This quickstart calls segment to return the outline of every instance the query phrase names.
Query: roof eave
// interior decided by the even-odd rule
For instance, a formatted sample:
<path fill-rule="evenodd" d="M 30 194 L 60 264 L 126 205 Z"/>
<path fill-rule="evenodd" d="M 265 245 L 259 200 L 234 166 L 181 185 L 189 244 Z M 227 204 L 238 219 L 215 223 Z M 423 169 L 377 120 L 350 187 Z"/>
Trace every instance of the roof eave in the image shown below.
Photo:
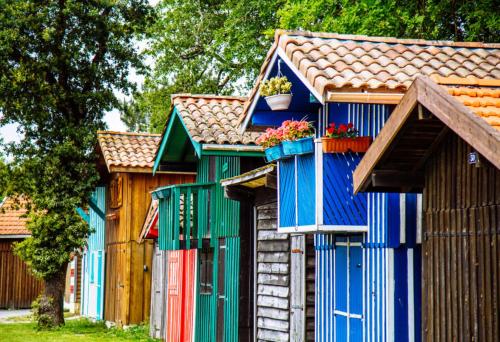
<path fill-rule="evenodd" d="M 353 184 L 355 193 L 366 190 L 370 182 L 370 176 L 410 116 L 415 106 L 419 103 L 426 108 L 441 121 L 500 170 L 500 160 L 498 156 L 500 152 L 500 132 L 489 125 L 466 107 L 451 96 L 440 86 L 426 77 L 418 76 L 389 118 L 373 143 L 357 167 L 353 175 Z"/>

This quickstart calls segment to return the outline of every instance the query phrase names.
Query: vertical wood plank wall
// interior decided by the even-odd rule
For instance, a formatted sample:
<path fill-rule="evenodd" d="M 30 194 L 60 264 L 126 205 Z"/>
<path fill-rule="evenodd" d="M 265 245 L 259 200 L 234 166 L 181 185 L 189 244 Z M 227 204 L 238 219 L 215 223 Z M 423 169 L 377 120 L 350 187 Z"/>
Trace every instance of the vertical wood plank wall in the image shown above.
<path fill-rule="evenodd" d="M 256 293 L 257 301 L 256 305 L 257 333 L 256 339 L 259 341 L 289 341 L 290 317 L 289 309 L 290 293 L 290 238 L 288 234 L 283 234 L 277 233 L 277 202 L 257 206 L 256 230 L 257 238 L 257 276 Z"/>
<path fill-rule="evenodd" d="M 9 309 L 14 308 L 18 309 L 25 308 L 30 308 L 32 301 L 36 299 L 43 289 L 43 282 L 33 276 L 27 266 L 18 256 L 13 253 L 12 244 L 15 240 L 0 240 L 0 309 Z"/>
<path fill-rule="evenodd" d="M 167 270 L 167 251 L 160 250 L 157 240 L 155 241 L 152 265 L 151 303 L 150 316 L 150 336 L 159 339 L 165 336 L 166 310 L 166 298 L 167 278 L 166 274 Z"/>
<path fill-rule="evenodd" d="M 423 275 L 424 283 L 422 287 L 423 309 L 423 338 L 428 341 L 499 341 L 500 292 L 500 171 L 483 159 L 481 167 L 469 165 L 467 159 L 472 148 L 454 134 L 450 134 L 427 163 L 425 174 L 426 178 L 423 208 L 425 217 L 423 247 Z"/>
<path fill-rule="evenodd" d="M 139 323 L 149 319 L 151 300 L 151 281 L 152 258 L 154 249 L 153 242 L 147 240 L 140 244 L 136 241 L 139 236 L 151 199 L 150 192 L 161 186 L 173 184 L 193 182 L 194 175 L 159 174 L 154 177 L 150 174 L 130 173 L 114 173 L 111 177 L 122 177 L 123 190 L 121 207 L 112 210 L 108 205 L 107 214 L 114 214 L 114 217 L 108 217 L 106 224 L 106 275 L 105 298 L 105 320 L 115 322 L 119 325 L 126 325 Z"/>

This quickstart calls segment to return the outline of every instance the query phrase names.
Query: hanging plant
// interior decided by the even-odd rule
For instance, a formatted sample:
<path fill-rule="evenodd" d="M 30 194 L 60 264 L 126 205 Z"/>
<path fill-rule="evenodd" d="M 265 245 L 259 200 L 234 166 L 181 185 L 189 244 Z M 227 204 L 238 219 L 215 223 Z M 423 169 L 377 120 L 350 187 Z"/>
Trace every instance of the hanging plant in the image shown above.
<path fill-rule="evenodd" d="M 326 137 L 322 138 L 323 153 L 335 153 L 356 152 L 362 153 L 367 151 L 373 139 L 369 136 L 359 137 L 359 132 L 352 123 L 336 125 L 332 122 L 326 131 Z"/>
<path fill-rule="evenodd" d="M 260 95 L 264 97 L 271 110 L 287 110 L 291 102 L 292 96 L 291 92 L 292 84 L 293 83 L 289 82 L 286 76 L 277 76 L 263 82 L 260 87 Z M 280 75 L 280 72 L 277 74 Z"/>

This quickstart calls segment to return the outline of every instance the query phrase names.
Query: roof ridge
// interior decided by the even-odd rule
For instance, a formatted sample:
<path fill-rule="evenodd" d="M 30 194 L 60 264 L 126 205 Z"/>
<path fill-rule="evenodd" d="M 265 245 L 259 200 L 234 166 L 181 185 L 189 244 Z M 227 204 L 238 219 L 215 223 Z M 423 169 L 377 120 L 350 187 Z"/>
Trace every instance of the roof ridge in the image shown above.
<path fill-rule="evenodd" d="M 394 44 L 417 45 L 440 46 L 460 47 L 493 48 L 500 48 L 500 43 L 469 42 L 459 42 L 444 40 L 429 40 L 405 38 L 388 37 L 348 34 L 343 34 L 331 32 L 318 32 L 308 31 L 286 30 L 279 29 L 275 31 L 275 40 L 278 40 L 280 36 L 299 36 L 312 38 L 333 39 L 347 40 L 360 41 L 364 41 L 376 43 L 390 43 Z"/>
<path fill-rule="evenodd" d="M 215 99 L 230 99 L 235 100 L 246 101 L 248 98 L 245 96 L 225 95 L 205 94 L 201 94 L 181 93 L 176 93 L 178 94 L 173 94 L 171 95 L 171 99 L 180 98 L 194 98 Z"/>
<path fill-rule="evenodd" d="M 162 135 L 160 134 L 155 133 L 139 132 L 128 132 L 116 131 L 112 131 L 98 130 L 97 133 L 99 135 L 109 134 L 112 135 L 119 135 L 138 136 L 145 136 L 158 137 Z"/>

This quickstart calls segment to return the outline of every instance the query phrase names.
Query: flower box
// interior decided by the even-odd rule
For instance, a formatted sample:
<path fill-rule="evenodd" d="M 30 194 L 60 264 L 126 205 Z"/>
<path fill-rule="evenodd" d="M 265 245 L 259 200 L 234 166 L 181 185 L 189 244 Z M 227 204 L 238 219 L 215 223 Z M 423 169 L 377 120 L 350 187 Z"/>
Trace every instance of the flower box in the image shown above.
<path fill-rule="evenodd" d="M 343 138 L 332 138 L 322 137 L 322 148 L 324 153 L 337 153 L 354 152 L 363 153 L 367 151 L 372 141 L 372 138 L 367 136 L 368 137 Z"/>
<path fill-rule="evenodd" d="M 283 158 L 284 156 L 283 149 L 281 144 L 278 144 L 278 145 L 268 148 L 265 151 L 266 161 L 268 162 L 272 162 Z"/>
<path fill-rule="evenodd" d="M 314 152 L 314 137 L 307 137 L 293 141 L 283 141 L 282 146 L 283 144 L 283 152 L 285 156 L 298 155 L 306 154 Z"/>

